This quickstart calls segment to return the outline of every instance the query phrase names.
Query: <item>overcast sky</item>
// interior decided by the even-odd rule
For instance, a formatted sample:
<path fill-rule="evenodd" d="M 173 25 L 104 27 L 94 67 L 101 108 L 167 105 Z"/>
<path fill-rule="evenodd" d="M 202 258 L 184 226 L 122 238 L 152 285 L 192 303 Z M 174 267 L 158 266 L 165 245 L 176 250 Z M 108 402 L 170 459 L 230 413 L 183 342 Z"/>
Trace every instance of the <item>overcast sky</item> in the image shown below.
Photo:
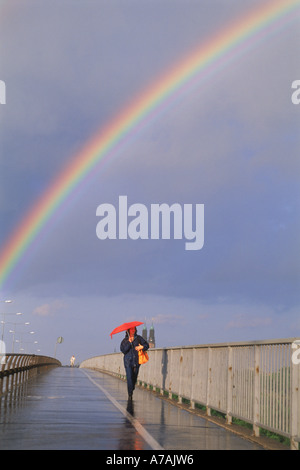
<path fill-rule="evenodd" d="M 162 347 L 300 336 L 299 299 L 300 249 L 299 216 L 299 129 L 300 107 L 291 102 L 292 82 L 300 78 L 299 61 L 299 14 L 294 21 L 196 87 L 139 133 L 108 166 L 95 168 L 92 178 L 48 228 L 42 239 L 27 254 L 26 261 L 17 268 L 1 292 L 1 300 L 12 298 L 14 303 L 1 305 L 1 313 L 23 312 L 22 321 L 30 321 L 41 354 L 53 355 L 57 338 L 62 335 L 64 342 L 57 346 L 57 356 L 66 364 L 73 353 L 79 361 L 92 356 L 118 351 L 123 334 L 110 339 L 109 333 L 118 324 L 134 319 L 147 322 L 148 331 L 153 321 L 157 347 Z M 6 105 L 0 105 L 1 146 L 0 175 L 1 246 L 26 213 L 76 152 L 138 94 L 195 48 L 264 0 L 14 0 L 10 0 L 0 5 L 0 79 L 6 83 Z M 96 208 L 107 202 L 117 207 L 119 195 L 127 195 L 129 205 L 139 203 L 149 207 L 155 203 L 205 204 L 205 242 L 201 251 L 184 250 L 184 240 L 99 240 L 96 235 Z M 11 349 L 11 335 L 5 325 L 6 348 Z M 25 340 L 34 341 L 25 332 L 27 327 L 17 325 Z M 34 352 L 33 344 L 27 343 L 27 352 Z"/>

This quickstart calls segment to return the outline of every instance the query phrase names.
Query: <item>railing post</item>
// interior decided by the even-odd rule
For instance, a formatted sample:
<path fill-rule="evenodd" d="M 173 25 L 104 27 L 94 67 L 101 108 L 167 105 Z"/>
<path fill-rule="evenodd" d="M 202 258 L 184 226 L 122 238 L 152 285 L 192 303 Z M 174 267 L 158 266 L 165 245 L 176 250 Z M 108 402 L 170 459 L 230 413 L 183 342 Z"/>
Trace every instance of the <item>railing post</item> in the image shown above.
<path fill-rule="evenodd" d="M 227 424 L 231 424 L 232 422 L 232 403 L 233 383 L 233 375 L 232 354 L 232 347 L 229 346 L 227 349 L 228 353 L 228 367 L 227 372 L 228 376 L 227 379 L 227 405 L 226 420 Z"/>
<path fill-rule="evenodd" d="M 11 365 L 13 358 L 13 356 L 7 355 L 6 368 L 8 372 L 11 367 Z M 8 393 L 10 384 L 10 377 L 9 373 L 7 373 L 5 387 L 5 393 Z"/>
<path fill-rule="evenodd" d="M 210 397 L 211 381 L 211 363 L 212 357 L 211 359 L 212 354 L 211 351 L 211 347 L 208 348 L 208 353 L 207 372 L 207 384 L 206 403 L 206 414 L 211 417 Z"/>
<path fill-rule="evenodd" d="M 259 379 L 260 375 L 260 363 L 259 346 L 255 344 L 254 349 L 254 360 L 253 383 L 253 431 L 255 436 L 258 437 L 260 432 L 259 433 L 259 428 L 258 424 L 260 419 L 260 383 Z"/>
<path fill-rule="evenodd" d="M 169 378 L 169 382 L 168 387 L 169 398 L 172 399 L 172 391 L 171 386 L 172 388 L 172 382 L 171 384 L 170 378 Z M 171 349 L 170 352 L 170 371 L 172 370 L 173 362 L 173 349 Z M 169 377 L 172 377 L 171 376 L 171 372 L 170 375 Z"/>
<path fill-rule="evenodd" d="M 300 428 L 299 417 L 300 414 L 299 405 L 300 394 L 299 389 L 299 370 L 300 364 L 292 360 L 292 354 L 291 357 L 290 363 L 291 377 L 291 396 L 290 419 L 291 427 L 290 431 L 291 435 L 290 444 L 290 450 L 298 450 L 299 446 L 298 442 L 296 439 L 299 435 L 300 431 L 299 426 Z"/>
<path fill-rule="evenodd" d="M 158 366 L 158 352 L 156 349 L 154 352 L 154 369 L 155 385 L 155 392 L 158 388 L 159 390 L 159 383 Z"/>
<path fill-rule="evenodd" d="M 194 381 L 195 369 L 195 350 L 196 352 L 195 348 L 193 348 L 192 359 L 192 363 L 191 382 L 191 386 L 190 384 L 191 389 L 190 402 L 190 407 L 191 409 L 195 409 L 194 391 L 194 387 L 195 379 Z"/>
<path fill-rule="evenodd" d="M 182 365 L 183 361 L 182 348 L 180 350 L 179 370 L 179 384 L 178 399 L 178 403 L 182 404 Z"/>
<path fill-rule="evenodd" d="M 167 363 L 168 359 L 167 358 L 167 353 L 166 349 L 163 349 L 162 351 L 161 368 L 161 372 L 160 370 L 161 375 L 161 379 L 160 394 L 163 395 L 164 395 L 164 391 L 166 387 L 165 388 L 166 382 Z"/>

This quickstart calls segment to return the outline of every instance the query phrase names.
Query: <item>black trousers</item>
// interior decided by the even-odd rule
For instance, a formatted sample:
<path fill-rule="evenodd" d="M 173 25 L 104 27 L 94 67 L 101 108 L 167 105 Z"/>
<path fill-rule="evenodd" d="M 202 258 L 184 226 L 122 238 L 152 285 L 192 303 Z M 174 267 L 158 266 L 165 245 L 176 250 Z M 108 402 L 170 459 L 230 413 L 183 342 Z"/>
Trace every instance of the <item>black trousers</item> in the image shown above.
<path fill-rule="evenodd" d="M 139 369 L 139 365 L 134 367 L 130 366 L 126 366 L 125 368 L 126 372 L 127 382 L 128 393 L 130 396 L 133 392 L 137 380 Z"/>

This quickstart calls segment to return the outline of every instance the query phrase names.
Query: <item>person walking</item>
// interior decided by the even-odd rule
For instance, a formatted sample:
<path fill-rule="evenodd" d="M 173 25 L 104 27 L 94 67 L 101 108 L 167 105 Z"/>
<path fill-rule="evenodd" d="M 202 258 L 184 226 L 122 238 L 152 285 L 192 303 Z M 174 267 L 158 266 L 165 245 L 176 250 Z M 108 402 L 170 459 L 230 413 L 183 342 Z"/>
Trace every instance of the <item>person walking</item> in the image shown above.
<path fill-rule="evenodd" d="M 133 327 L 126 331 L 126 334 L 120 345 L 120 349 L 124 356 L 124 365 L 126 373 L 128 394 L 128 398 L 131 400 L 137 379 L 139 370 L 139 366 L 138 351 L 141 350 L 147 351 L 149 348 L 149 344 L 142 336 L 138 335 L 136 327 Z"/>

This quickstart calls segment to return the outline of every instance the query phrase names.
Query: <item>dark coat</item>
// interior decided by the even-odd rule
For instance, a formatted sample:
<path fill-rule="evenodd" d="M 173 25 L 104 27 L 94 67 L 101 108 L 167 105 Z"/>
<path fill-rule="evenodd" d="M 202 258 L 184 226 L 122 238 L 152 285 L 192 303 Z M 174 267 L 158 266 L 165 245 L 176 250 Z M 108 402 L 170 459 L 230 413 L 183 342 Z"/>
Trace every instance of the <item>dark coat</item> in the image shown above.
<path fill-rule="evenodd" d="M 129 338 L 127 334 L 126 335 L 122 342 L 121 341 L 120 349 L 121 351 L 124 355 L 124 364 L 125 368 L 129 366 L 131 367 L 135 367 L 139 365 L 138 358 L 138 351 L 134 350 L 136 346 L 141 345 L 143 346 L 143 350 L 145 351 L 149 349 L 149 345 L 147 341 L 145 341 L 143 337 L 139 335 L 135 334 L 134 339 L 132 343 L 129 342 Z"/>

